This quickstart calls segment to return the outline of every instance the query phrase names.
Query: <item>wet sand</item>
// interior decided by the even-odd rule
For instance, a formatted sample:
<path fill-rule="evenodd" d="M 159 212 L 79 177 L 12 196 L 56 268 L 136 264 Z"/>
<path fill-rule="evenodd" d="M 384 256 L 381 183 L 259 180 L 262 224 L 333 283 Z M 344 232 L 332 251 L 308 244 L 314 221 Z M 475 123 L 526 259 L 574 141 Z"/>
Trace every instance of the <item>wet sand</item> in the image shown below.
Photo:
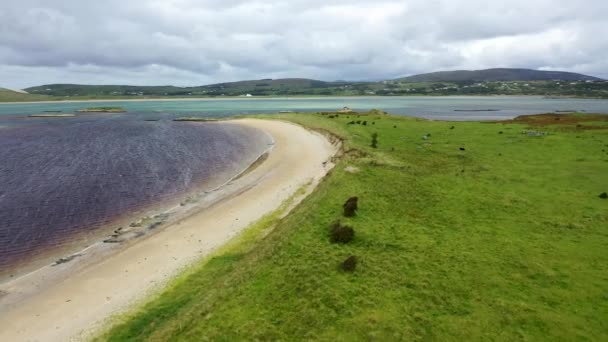
<path fill-rule="evenodd" d="M 203 258 L 267 213 L 276 209 L 302 186 L 307 185 L 310 192 L 332 166 L 330 160 L 337 150 L 325 137 L 296 125 L 279 121 L 248 119 L 231 121 L 261 129 L 273 136 L 275 146 L 261 165 L 209 195 L 207 208 L 189 213 L 182 219 L 137 242 L 128 242 L 109 248 L 94 248 L 81 252 L 79 256 L 68 262 L 55 266 L 49 266 L 0 286 L 0 341 L 61 341 L 80 340 L 98 331 L 111 316 L 124 311 L 141 302 L 160 289 L 166 282 L 193 263 Z"/>

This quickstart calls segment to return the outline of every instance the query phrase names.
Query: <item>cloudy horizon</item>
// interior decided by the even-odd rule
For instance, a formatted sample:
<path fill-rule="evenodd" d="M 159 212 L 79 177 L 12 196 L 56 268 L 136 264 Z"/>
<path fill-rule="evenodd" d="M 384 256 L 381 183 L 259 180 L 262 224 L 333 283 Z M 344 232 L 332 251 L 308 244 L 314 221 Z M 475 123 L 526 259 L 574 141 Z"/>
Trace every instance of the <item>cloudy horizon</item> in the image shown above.
<path fill-rule="evenodd" d="M 433 0 L 388 1 L 338 0 L 247 1 L 239 0 L 157 0 L 125 1 L 111 0 L 95 3 L 72 0 L 43 1 L 39 0 L 10 1 L 0 8 L 0 87 L 19 88 L 55 83 L 159 85 L 189 86 L 250 79 L 296 77 L 326 80 L 380 80 L 441 70 L 482 69 L 498 67 L 510 67 L 577 72 L 608 79 L 608 22 L 604 17 L 608 10 L 608 2 L 600 0 L 565 1 L 547 0 L 516 0 L 496 2 Z"/>

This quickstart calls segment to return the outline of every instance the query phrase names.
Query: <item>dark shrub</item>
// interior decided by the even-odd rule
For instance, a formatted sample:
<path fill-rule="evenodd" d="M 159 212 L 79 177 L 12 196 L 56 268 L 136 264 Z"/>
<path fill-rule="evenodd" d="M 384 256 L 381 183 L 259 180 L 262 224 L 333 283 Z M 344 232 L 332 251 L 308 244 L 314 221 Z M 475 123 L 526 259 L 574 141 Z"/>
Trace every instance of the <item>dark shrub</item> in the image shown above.
<path fill-rule="evenodd" d="M 357 124 L 361 124 L 361 120 L 357 120 L 356 123 Z"/>
<path fill-rule="evenodd" d="M 373 133 L 372 136 L 371 147 L 373 148 L 377 148 L 378 140 L 378 135 L 377 133 Z"/>
<path fill-rule="evenodd" d="M 356 214 L 357 209 L 358 211 L 358 197 L 352 197 L 347 200 L 343 206 L 344 210 L 344 216 L 347 217 L 354 217 Z"/>
<path fill-rule="evenodd" d="M 358 261 L 356 256 L 351 256 L 342 262 L 341 267 L 343 271 L 348 272 L 354 272 L 356 268 L 357 264 Z"/>
<path fill-rule="evenodd" d="M 367 126 L 367 121 L 363 121 L 362 124 L 362 125 Z"/>
<path fill-rule="evenodd" d="M 460 151 L 465 151 L 466 149 L 464 147 L 460 147 Z"/>
<path fill-rule="evenodd" d="M 344 226 L 338 221 L 331 226 L 330 239 L 332 243 L 347 243 L 351 241 L 354 237 L 354 229 L 348 226 Z"/>
<path fill-rule="evenodd" d="M 451 130 L 455 129 L 455 126 L 451 126 L 450 128 Z"/>
<path fill-rule="evenodd" d="M 608 193 L 605 192 L 599 195 L 601 196 L 598 196 L 602 199 L 608 199 Z"/>

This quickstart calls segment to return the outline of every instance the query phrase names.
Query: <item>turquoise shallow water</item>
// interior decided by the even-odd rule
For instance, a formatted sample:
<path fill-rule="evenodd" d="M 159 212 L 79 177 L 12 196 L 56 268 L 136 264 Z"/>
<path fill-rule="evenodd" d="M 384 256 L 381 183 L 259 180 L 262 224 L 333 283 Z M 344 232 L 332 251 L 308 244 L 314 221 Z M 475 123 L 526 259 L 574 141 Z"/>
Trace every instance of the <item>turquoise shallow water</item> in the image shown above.
<path fill-rule="evenodd" d="M 193 114 L 219 117 L 243 114 L 270 113 L 287 110 L 304 112 L 331 111 L 347 106 L 360 111 L 378 108 L 394 114 L 423 117 L 441 120 L 485 120 L 508 119 L 524 114 L 533 114 L 572 110 L 608 114 L 608 100 L 580 99 L 547 99 L 540 97 L 328 97 L 326 98 L 269 98 L 247 99 L 242 98 L 224 99 L 207 99 L 192 101 L 150 101 L 132 102 L 126 101 L 73 103 L 0 104 L 0 115 L 27 115 L 50 111 L 72 112 L 85 107 L 106 106 L 120 106 L 132 113 L 152 115 L 159 113 L 175 115 Z M 491 109 L 496 111 L 481 111 Z"/>

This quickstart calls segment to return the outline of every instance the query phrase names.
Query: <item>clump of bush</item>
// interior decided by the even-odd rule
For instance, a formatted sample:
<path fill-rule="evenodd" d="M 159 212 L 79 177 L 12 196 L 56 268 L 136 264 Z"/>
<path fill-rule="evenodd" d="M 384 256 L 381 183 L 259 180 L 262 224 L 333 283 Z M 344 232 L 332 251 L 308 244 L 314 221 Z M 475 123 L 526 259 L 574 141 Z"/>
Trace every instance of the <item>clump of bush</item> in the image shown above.
<path fill-rule="evenodd" d="M 330 239 L 332 243 L 348 243 L 353 240 L 354 236 L 354 229 L 351 227 L 342 225 L 339 221 L 331 225 L 330 235 Z"/>
<path fill-rule="evenodd" d="M 351 256 L 344 260 L 341 265 L 341 269 L 346 272 L 354 272 L 356 268 L 357 264 L 358 261 L 356 256 Z"/>
<path fill-rule="evenodd" d="M 357 209 L 358 211 L 358 197 L 352 197 L 347 200 L 343 206 L 344 212 L 344 216 L 347 217 L 354 217 L 356 214 Z"/>
<path fill-rule="evenodd" d="M 373 148 L 377 148 L 378 140 L 378 135 L 377 133 L 373 133 L 372 135 L 372 139 L 371 146 Z"/>
<path fill-rule="evenodd" d="M 601 196 L 598 196 L 602 199 L 608 199 L 608 193 L 605 192 L 599 195 Z"/>

